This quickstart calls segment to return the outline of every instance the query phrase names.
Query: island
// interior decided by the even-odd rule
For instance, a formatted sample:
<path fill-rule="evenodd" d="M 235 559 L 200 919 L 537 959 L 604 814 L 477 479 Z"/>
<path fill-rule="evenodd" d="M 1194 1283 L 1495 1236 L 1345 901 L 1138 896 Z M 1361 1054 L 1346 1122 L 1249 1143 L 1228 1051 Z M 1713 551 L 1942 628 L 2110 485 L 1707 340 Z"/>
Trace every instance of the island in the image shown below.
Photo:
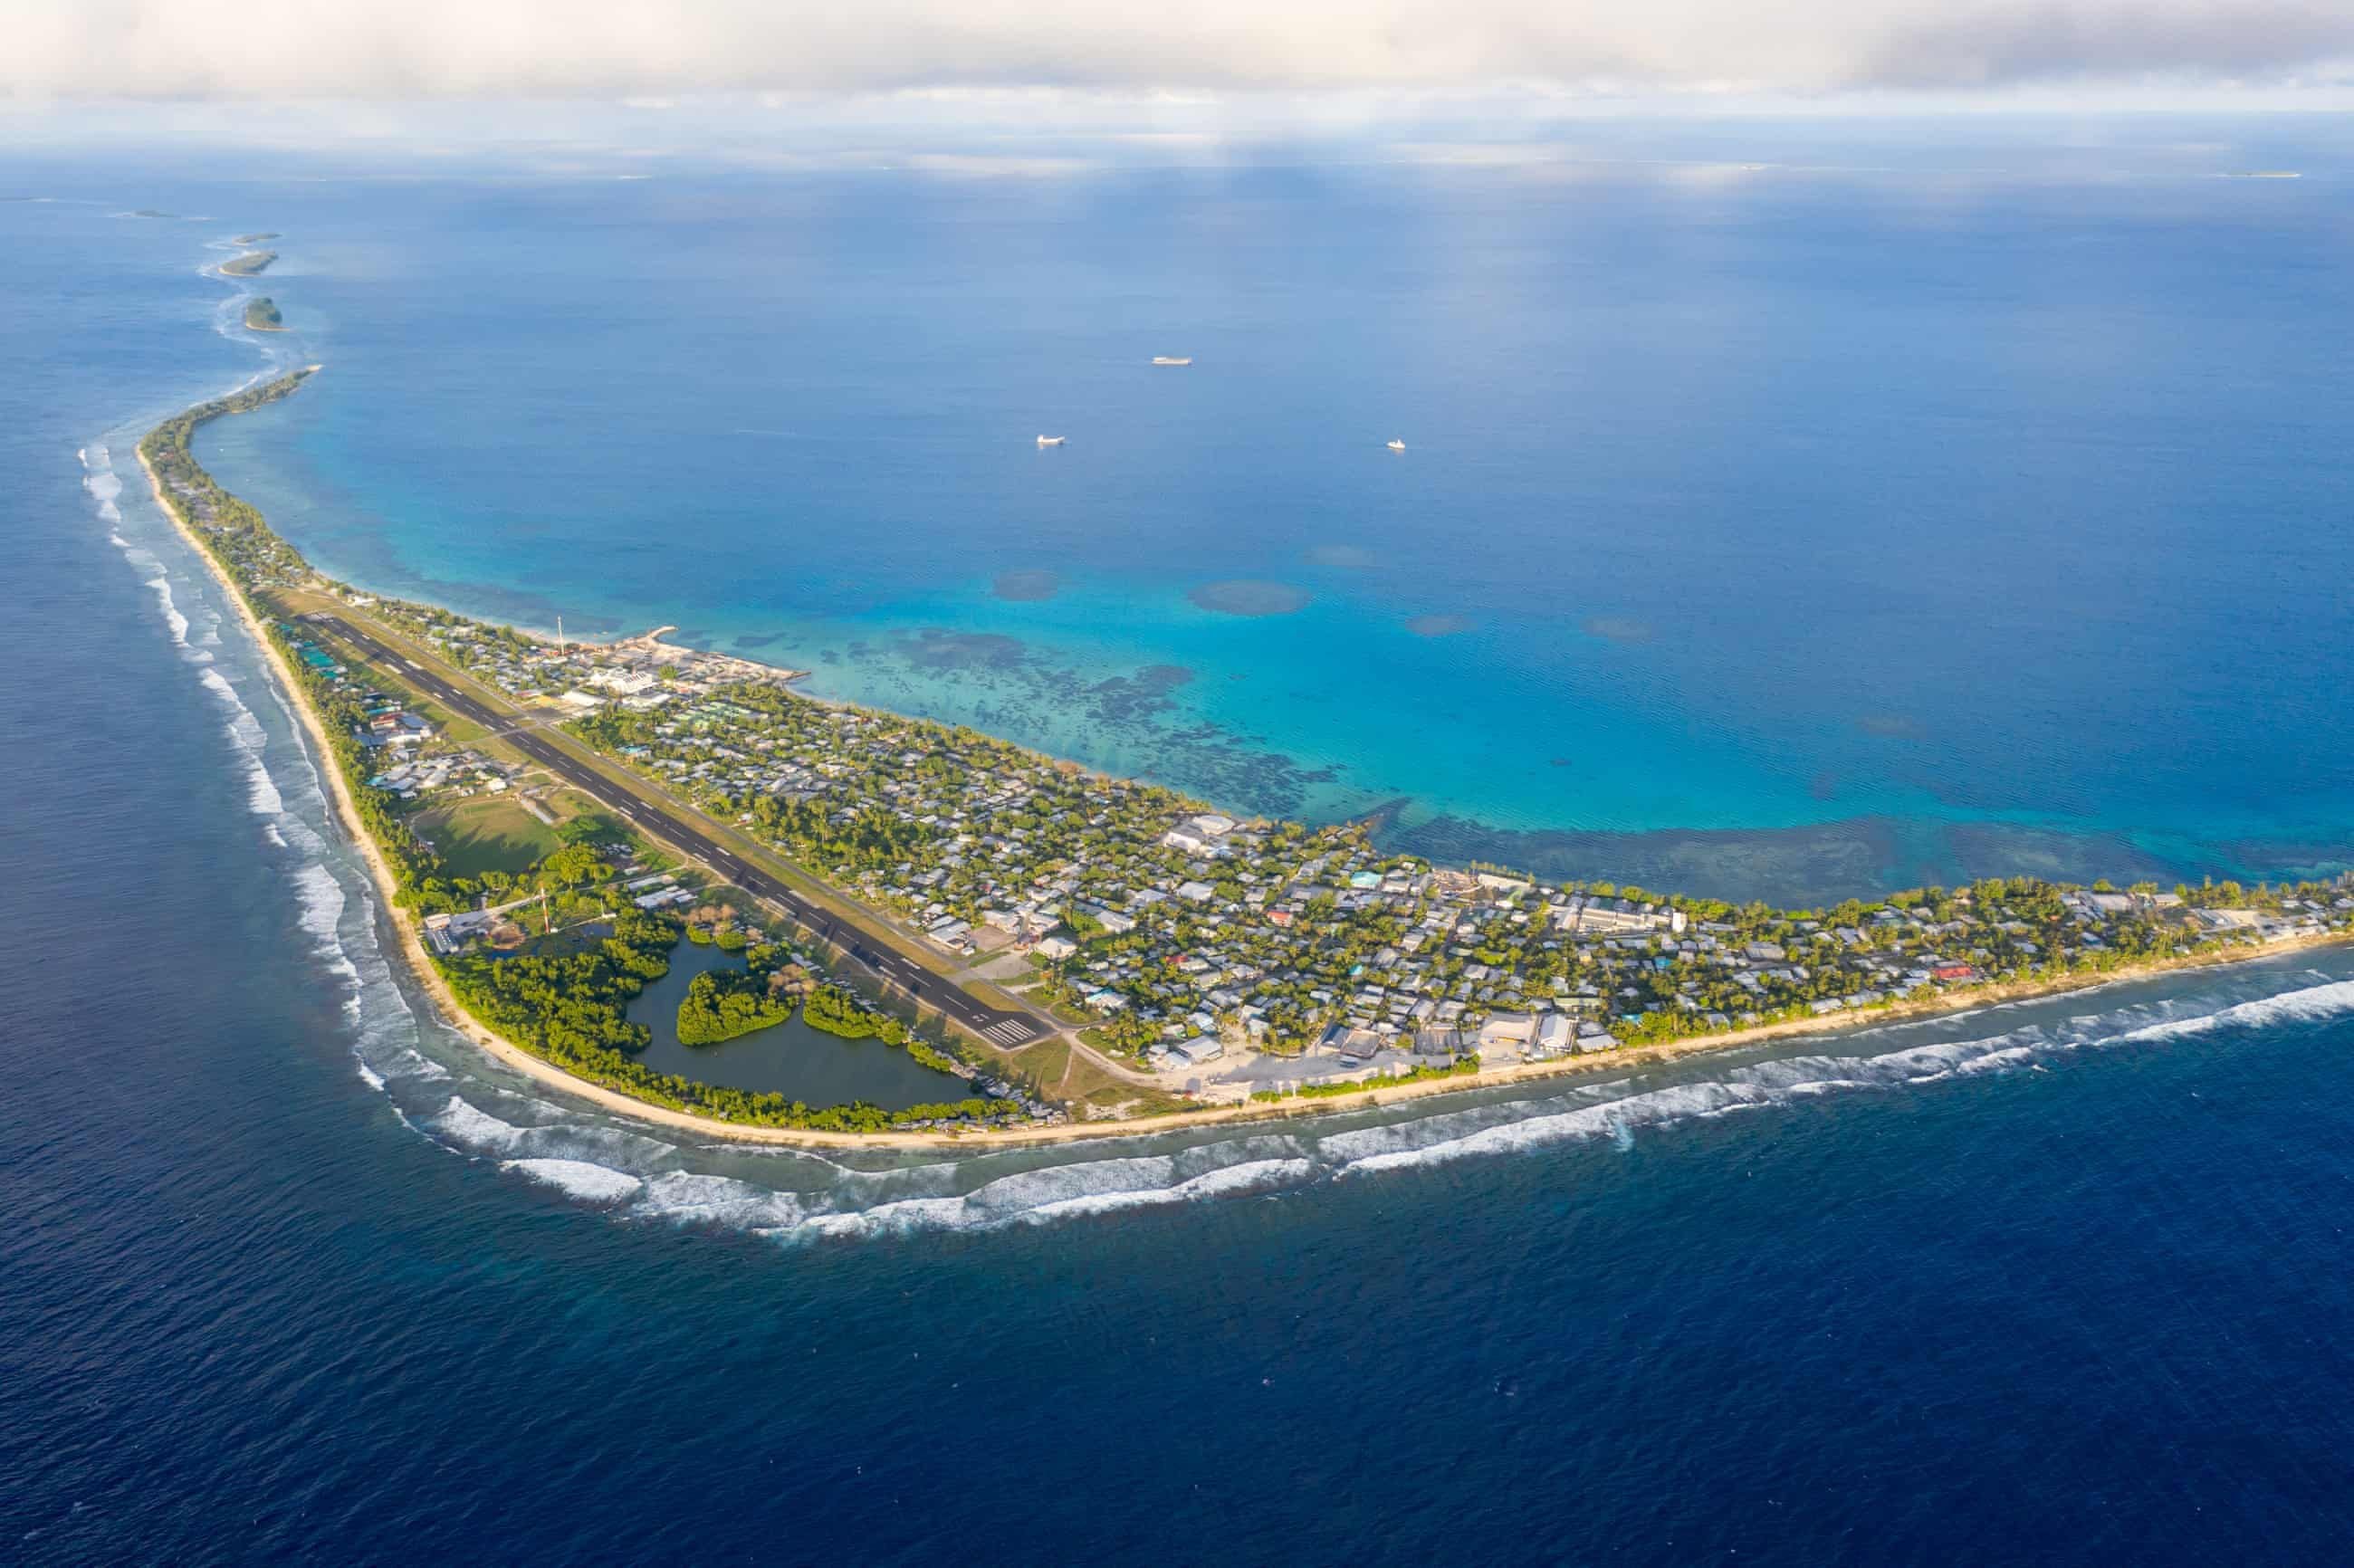
<path fill-rule="evenodd" d="M 238 245 L 249 247 L 257 246 L 281 238 L 274 230 L 237 235 L 231 242 Z"/>
<path fill-rule="evenodd" d="M 678 1037 L 684 1044 L 694 1045 L 722 1043 L 790 1019 L 793 1006 L 767 993 L 763 977 L 712 971 L 695 976 L 675 1020 Z"/>
<path fill-rule="evenodd" d="M 452 1020 L 502 1060 L 614 1110 L 730 1138 L 917 1146 L 1110 1136 L 1364 1106 L 1908 1016 L 2345 939 L 2354 926 L 2354 880 L 2073 886 L 2023 875 L 1792 910 L 1383 853 L 1365 826 L 1244 818 L 1153 784 L 1108 777 L 968 729 L 802 696 L 790 673 L 647 638 L 557 640 L 329 580 L 197 463 L 190 441 L 199 427 L 294 394 L 314 366 L 167 419 L 139 445 L 155 494 L 226 586 L 304 718 L 344 819 L 382 886 L 413 968 Z M 679 1017 L 682 1042 L 726 1040 L 801 1013 L 819 1031 L 878 1039 L 971 1085 L 969 1097 L 889 1113 L 870 1105 L 811 1106 L 648 1070 L 637 1058 L 648 1035 L 624 1011 L 684 938 L 744 950 L 746 968 L 691 986 Z M 482 851 L 497 821 L 531 842 L 500 862 Z"/>
<path fill-rule="evenodd" d="M 258 276 L 278 259 L 276 252 L 268 250 L 251 250 L 221 262 L 218 271 L 227 276 L 241 278 Z"/>
<path fill-rule="evenodd" d="M 284 330 L 281 313 L 269 296 L 258 296 L 249 301 L 244 308 L 243 323 L 247 329 L 260 332 L 279 332 Z"/>

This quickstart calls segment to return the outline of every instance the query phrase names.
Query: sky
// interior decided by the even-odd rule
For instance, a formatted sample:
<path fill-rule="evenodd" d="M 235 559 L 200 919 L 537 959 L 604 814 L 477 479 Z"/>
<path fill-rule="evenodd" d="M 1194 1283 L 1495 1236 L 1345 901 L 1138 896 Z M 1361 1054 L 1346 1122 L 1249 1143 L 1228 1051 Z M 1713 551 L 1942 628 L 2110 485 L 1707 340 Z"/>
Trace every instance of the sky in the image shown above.
<path fill-rule="evenodd" d="M 742 95 L 766 102 L 934 91 L 1286 96 L 1491 92 L 1611 101 L 1656 97 L 1830 100 L 1894 94 L 1996 95 L 2058 88 L 2141 94 L 2157 102 L 2237 94 L 2278 102 L 2354 85 L 2354 0 L 0 0 L 0 98 L 17 110 L 88 100 L 162 101 L 633 100 L 650 106 L 678 96 Z"/>

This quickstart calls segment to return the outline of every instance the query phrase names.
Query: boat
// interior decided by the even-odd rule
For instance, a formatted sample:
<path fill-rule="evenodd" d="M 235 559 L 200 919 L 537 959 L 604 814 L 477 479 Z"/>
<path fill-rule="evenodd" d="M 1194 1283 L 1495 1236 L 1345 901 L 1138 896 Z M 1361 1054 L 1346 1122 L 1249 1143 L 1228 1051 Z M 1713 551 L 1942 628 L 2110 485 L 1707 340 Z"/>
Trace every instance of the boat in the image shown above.
<path fill-rule="evenodd" d="M 1405 450 L 1405 443 L 1401 440 L 1393 439 L 1386 443 L 1388 450 L 1402 452 Z"/>
<path fill-rule="evenodd" d="M 1041 434 L 1036 437 L 1036 443 L 1040 448 L 1054 447 L 1063 445 L 1066 438 L 1060 436 L 1051 436 Z"/>
<path fill-rule="evenodd" d="M 1187 366 L 1193 363 L 1192 356 L 1173 356 L 1157 355 L 1150 361 L 1154 366 Z"/>

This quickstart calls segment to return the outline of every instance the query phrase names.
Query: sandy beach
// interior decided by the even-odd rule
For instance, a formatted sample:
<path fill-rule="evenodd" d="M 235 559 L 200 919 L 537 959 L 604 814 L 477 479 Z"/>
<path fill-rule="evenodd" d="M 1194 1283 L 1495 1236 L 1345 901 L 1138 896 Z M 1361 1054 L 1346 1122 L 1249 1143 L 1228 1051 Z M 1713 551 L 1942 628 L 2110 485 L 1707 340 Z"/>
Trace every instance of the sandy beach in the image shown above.
<path fill-rule="evenodd" d="M 398 904 L 391 871 L 365 829 L 323 728 L 294 673 L 243 594 L 217 561 L 165 490 L 142 450 L 139 459 L 158 504 L 212 573 L 302 724 L 343 831 L 366 863 L 398 950 L 445 1022 L 500 1062 L 535 1080 L 613 1114 L 707 1137 L 769 1145 L 920 1150 L 1032 1145 L 1140 1137 L 1240 1122 L 1276 1122 L 1353 1112 L 1441 1095 L 1457 1095 L 1559 1077 L 1640 1069 L 1698 1054 L 1735 1050 L 1782 1038 L 1829 1035 L 2013 1001 L 2113 986 L 2181 969 L 2229 965 L 2350 939 L 2335 935 L 2151 962 L 2108 972 L 1987 986 L 1923 1002 L 1903 1002 L 1856 1013 L 1788 1021 L 1667 1044 L 1497 1068 L 1308 1099 L 1223 1106 L 1133 1118 L 956 1133 L 844 1133 L 758 1127 L 723 1121 L 652 1104 L 579 1079 L 481 1025 L 460 1003 L 429 958 L 418 921 Z"/>

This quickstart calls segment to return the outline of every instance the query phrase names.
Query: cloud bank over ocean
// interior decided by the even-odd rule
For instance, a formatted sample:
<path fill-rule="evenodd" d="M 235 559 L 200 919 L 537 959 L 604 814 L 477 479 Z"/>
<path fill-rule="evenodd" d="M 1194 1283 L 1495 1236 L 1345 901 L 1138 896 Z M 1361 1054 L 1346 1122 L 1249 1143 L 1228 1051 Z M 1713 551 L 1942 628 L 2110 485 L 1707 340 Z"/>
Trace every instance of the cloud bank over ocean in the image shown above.
<path fill-rule="evenodd" d="M 758 0 L 0 0 L 0 93 L 21 101 L 91 97 L 172 100 L 620 98 L 707 93 L 822 94 L 1047 87 L 1132 92 L 1419 90 L 1500 84 L 1573 90 L 1723 94 L 1967 90 L 2056 81 L 2325 87 L 2354 80 L 2354 8 L 2334 0 L 1804 0 L 1772 7 L 1734 0 L 1202 0 L 1180 9 L 1127 0 L 886 0 L 854 7 Z"/>

